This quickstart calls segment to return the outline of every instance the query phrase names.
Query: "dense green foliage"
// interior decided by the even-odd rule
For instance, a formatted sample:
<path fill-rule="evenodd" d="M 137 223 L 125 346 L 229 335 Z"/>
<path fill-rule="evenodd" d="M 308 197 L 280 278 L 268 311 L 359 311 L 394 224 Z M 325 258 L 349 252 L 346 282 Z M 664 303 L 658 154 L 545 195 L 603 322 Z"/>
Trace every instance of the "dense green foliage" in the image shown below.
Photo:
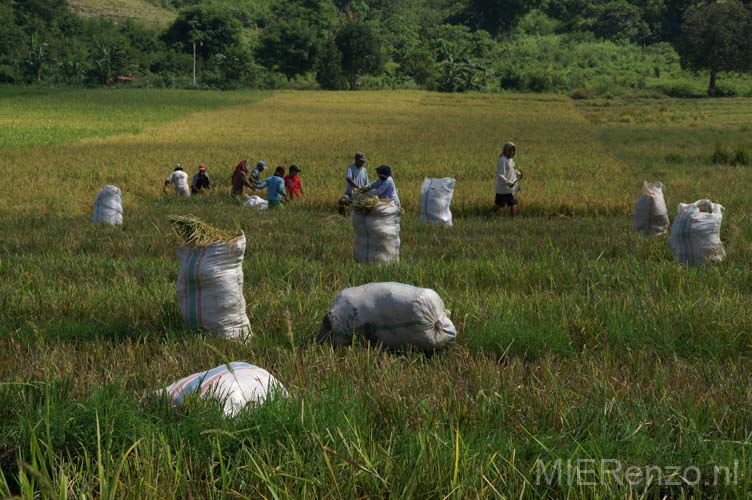
<path fill-rule="evenodd" d="M 684 59 L 690 67 L 710 70 L 710 77 L 708 96 L 716 96 L 716 79 L 719 72 L 740 71 L 752 70 L 752 12 L 736 1 L 728 3 L 713 3 L 687 13 L 683 26 L 683 35 L 679 47 Z"/>
<path fill-rule="evenodd" d="M 230 88 L 235 87 L 266 88 L 292 87 L 340 89 L 344 87 L 413 88 L 448 91 L 496 90 L 573 91 L 592 93 L 655 90 L 673 95 L 692 94 L 706 76 L 692 71 L 710 71 L 714 87 L 719 71 L 734 79 L 749 67 L 738 54 L 750 54 L 750 1 L 725 3 L 696 0 L 532 0 L 408 0 L 291 0 L 151 0 L 155 5 L 176 11 L 176 20 L 163 30 L 129 21 L 116 24 L 109 20 L 79 18 L 68 9 L 65 0 L 0 0 L 0 70 L 0 82 L 70 85 L 192 86 L 193 48 L 195 43 L 197 84 L 202 87 Z M 732 83 L 717 91 L 720 95 L 752 93 L 749 79 L 741 87 Z M 686 70 L 676 66 L 674 46 L 682 52 Z M 706 46 L 716 39 L 726 40 L 723 48 Z"/>

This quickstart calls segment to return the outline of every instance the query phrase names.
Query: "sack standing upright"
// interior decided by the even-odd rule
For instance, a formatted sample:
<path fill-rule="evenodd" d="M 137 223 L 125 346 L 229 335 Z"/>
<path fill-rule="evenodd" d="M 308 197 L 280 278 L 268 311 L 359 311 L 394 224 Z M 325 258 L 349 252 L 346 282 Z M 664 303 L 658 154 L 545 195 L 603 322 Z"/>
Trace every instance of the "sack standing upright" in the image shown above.
<path fill-rule="evenodd" d="M 650 183 L 646 181 L 643 184 L 643 194 L 638 200 L 635 209 L 635 215 L 633 229 L 645 236 L 654 236 L 667 233 L 670 222 L 663 192 L 664 185 L 660 182 Z"/>
<path fill-rule="evenodd" d="M 354 260 L 359 263 L 390 263 L 399 261 L 400 239 L 400 208 L 390 202 L 378 202 L 366 208 L 352 210 L 351 218 L 354 231 Z"/>
<path fill-rule="evenodd" d="M 685 265 L 692 266 L 707 263 L 717 263 L 723 261 L 726 254 L 720 238 L 720 232 L 724 209 L 722 205 L 714 203 L 710 200 L 705 199 L 689 204 L 678 204 L 678 213 L 671 228 L 670 243 L 671 248 L 678 262 Z"/>
<path fill-rule="evenodd" d="M 224 235 L 212 242 L 185 241 L 177 244 L 177 254 L 180 264 L 177 280 L 177 288 L 180 313 L 185 324 L 190 328 L 207 330 L 219 336 L 230 338 L 240 338 L 251 334 L 250 323 L 246 313 L 246 304 L 243 293 L 243 285 L 244 279 L 242 266 L 246 244 L 245 234 L 241 232 L 235 235 Z M 186 221 L 178 218 L 173 220 L 173 228 Z M 201 228 L 201 222 L 187 221 Z"/>
<path fill-rule="evenodd" d="M 421 197 L 420 222 L 452 226 L 452 214 L 450 209 L 455 183 L 455 179 L 449 178 L 426 178 L 422 184 L 421 193 Z"/>
<path fill-rule="evenodd" d="M 117 187 L 113 185 L 107 185 L 99 191 L 95 199 L 94 206 L 93 220 L 94 224 L 101 223 L 112 225 L 122 225 L 123 221 L 123 210 L 121 196 L 121 190 Z"/>

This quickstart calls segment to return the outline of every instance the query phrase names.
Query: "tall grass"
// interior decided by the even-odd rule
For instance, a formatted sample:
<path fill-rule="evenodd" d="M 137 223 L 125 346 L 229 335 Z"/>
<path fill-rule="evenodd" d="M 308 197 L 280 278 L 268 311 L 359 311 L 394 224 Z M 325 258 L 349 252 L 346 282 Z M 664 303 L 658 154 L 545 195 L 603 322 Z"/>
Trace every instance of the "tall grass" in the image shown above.
<path fill-rule="evenodd" d="M 184 115 L 183 94 L 171 95 L 159 116 L 179 119 L 131 118 L 143 132 L 107 134 L 40 147 L 23 132 L 43 106 L 82 114 L 87 94 L 70 93 L 57 107 L 52 99 L 27 100 L 15 144 L 1 149 L 0 165 L 18 180 L 0 186 L 0 496 L 144 498 L 459 497 L 691 497 L 744 495 L 750 490 L 749 436 L 750 263 L 749 170 L 710 163 L 715 140 L 742 143 L 749 118 L 750 101 L 592 100 L 574 102 L 557 96 L 442 95 L 416 92 L 308 93 L 281 92 L 249 105 L 230 93 L 205 97 L 219 106 Z M 334 351 L 311 342 L 336 292 L 344 287 L 388 279 L 437 289 L 459 329 L 458 346 L 436 356 L 353 349 Z M 247 343 L 229 342 L 182 329 L 174 289 L 178 264 L 167 216 L 191 213 L 217 227 L 243 229 L 247 238 L 244 291 L 255 336 Z M 400 264 L 380 267 L 353 264 L 351 222 L 335 213 L 345 167 L 356 150 L 364 150 L 373 164 L 391 163 L 404 207 Z M 643 179 L 664 181 L 669 207 L 706 196 L 726 206 L 722 235 L 729 259 L 721 266 L 687 269 L 674 264 L 665 238 L 646 240 L 631 233 L 631 212 Z M 218 404 L 196 401 L 177 411 L 148 396 L 181 376 L 233 360 L 246 360 L 270 370 L 290 390 L 290 398 L 225 419 Z M 626 466 L 697 466 L 707 478 L 714 466 L 737 467 L 739 474 L 731 484 L 589 484 L 541 481 L 538 464 L 555 467 L 558 459 L 614 459 Z M 302 167 L 306 198 L 284 209 L 263 213 L 242 207 L 228 196 L 231 167 L 244 158 Z M 520 219 L 483 218 L 493 200 L 493 178 L 500 145 L 508 139 L 518 143 L 518 167 L 525 171 Z M 418 224 L 419 189 L 424 176 L 456 177 L 455 226 L 449 229 Z M 162 192 L 163 181 L 177 160 L 192 168 L 205 161 L 219 190 L 184 200 Z M 117 228 L 92 226 L 90 216 L 97 189 L 111 182 L 123 189 L 125 224 Z M 114 93 L 114 100 L 150 102 L 162 93 Z M 0 99 L 0 116 L 11 116 L 15 105 Z M 76 128 L 72 121 L 60 123 L 61 137 Z"/>

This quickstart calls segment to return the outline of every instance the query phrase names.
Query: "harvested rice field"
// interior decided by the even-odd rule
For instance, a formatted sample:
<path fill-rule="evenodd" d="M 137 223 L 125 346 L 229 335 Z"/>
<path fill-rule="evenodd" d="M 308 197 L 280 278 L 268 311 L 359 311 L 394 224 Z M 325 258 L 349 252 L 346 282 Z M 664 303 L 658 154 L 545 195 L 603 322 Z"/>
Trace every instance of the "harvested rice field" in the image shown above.
<path fill-rule="evenodd" d="M 653 99 L 574 100 L 558 95 L 444 94 L 406 91 L 253 93 L 138 90 L 44 90 L 1 88 L 0 99 L 0 241 L 0 496 L 75 498 L 580 498 L 665 498 L 746 497 L 752 492 L 752 388 L 752 197 L 752 167 L 713 163 L 714 149 L 752 148 L 752 99 L 691 100 Z M 457 344 L 433 354 L 359 346 L 337 349 L 315 343 L 323 317 L 342 288 L 392 280 L 438 291 L 457 329 Z M 176 288 L 179 265 L 171 217 L 202 221 L 229 234 L 246 233 L 242 291 L 253 336 L 243 341 L 221 339 L 183 326 Z M 346 168 L 356 151 L 366 152 L 370 177 L 380 163 L 391 165 L 402 204 L 400 262 L 379 266 L 354 263 L 352 221 L 336 213 Z M 675 263 L 667 235 L 647 239 L 632 231 L 633 213 L 644 180 L 662 182 L 671 221 L 679 204 L 707 198 L 725 207 L 720 235 L 727 255 L 722 263 L 688 268 Z M 154 402 L 154 392 L 183 377 L 232 361 L 244 361 L 270 370 L 290 395 L 226 418 L 219 404 L 196 399 L 178 409 Z M 299 165 L 305 196 L 279 210 L 259 211 L 230 198 L 230 174 L 242 159 L 276 165 Z M 517 167 L 524 172 L 518 218 L 487 217 L 493 203 L 496 162 L 504 141 L 517 143 Z M 455 177 L 452 228 L 419 223 L 421 185 L 425 177 Z M 204 162 L 216 188 L 208 194 L 179 200 L 163 183 L 178 161 L 191 177 Z M 110 183 L 122 189 L 123 225 L 114 227 L 91 224 L 97 191 Z"/>

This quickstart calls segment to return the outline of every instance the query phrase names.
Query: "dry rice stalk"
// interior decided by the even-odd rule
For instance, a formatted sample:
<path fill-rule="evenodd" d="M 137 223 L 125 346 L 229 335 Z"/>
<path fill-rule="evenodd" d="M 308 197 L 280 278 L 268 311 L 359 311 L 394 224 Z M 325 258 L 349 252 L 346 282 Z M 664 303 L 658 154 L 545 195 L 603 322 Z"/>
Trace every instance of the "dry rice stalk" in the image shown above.
<path fill-rule="evenodd" d="M 225 243 L 231 241 L 240 235 L 241 232 L 232 233 L 228 231 L 221 230 L 209 225 L 194 217 L 195 216 L 172 216 L 168 219 L 177 238 L 183 243 L 195 246 L 206 246 L 213 243 Z"/>
<path fill-rule="evenodd" d="M 352 210 L 362 214 L 367 214 L 376 206 L 380 204 L 393 204 L 392 200 L 385 199 L 381 199 L 375 196 L 359 195 L 355 195 L 353 199 Z"/>

